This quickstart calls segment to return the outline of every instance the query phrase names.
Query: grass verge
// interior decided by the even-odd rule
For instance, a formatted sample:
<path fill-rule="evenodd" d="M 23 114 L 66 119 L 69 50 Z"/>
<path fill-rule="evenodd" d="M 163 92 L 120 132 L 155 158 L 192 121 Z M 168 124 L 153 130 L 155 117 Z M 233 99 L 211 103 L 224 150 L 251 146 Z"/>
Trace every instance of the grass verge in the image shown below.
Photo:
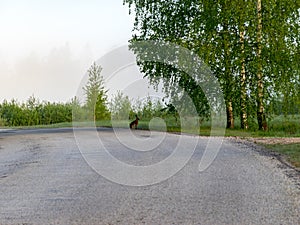
<path fill-rule="evenodd" d="M 278 153 L 288 162 L 292 165 L 297 168 L 300 168 L 300 143 L 293 143 L 291 144 L 263 144 L 266 148 Z"/>

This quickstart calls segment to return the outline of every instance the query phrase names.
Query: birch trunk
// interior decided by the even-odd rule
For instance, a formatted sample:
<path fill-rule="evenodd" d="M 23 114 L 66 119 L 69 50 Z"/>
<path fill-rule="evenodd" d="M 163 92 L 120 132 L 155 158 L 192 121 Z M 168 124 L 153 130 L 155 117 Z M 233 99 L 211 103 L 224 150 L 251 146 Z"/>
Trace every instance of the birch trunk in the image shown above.
<path fill-rule="evenodd" d="M 230 50 L 229 35 L 228 24 L 226 23 L 224 23 L 224 50 L 225 70 L 226 88 L 225 93 L 226 91 L 226 97 L 225 95 L 226 101 L 227 121 L 227 128 L 229 128 L 233 129 L 234 127 L 234 117 L 233 113 L 232 94 L 232 87 L 233 89 L 231 71 L 230 66 L 231 68 L 230 57 Z"/>
<path fill-rule="evenodd" d="M 244 129 L 248 129 L 247 110 L 246 100 L 247 96 L 246 91 L 246 78 L 245 59 L 245 55 L 244 36 L 244 25 L 241 26 L 240 34 L 240 38 L 241 54 L 241 65 L 240 84 L 240 96 L 241 114 L 241 128 Z"/>
<path fill-rule="evenodd" d="M 266 120 L 264 109 L 264 85 L 263 81 L 262 60 L 262 0 L 257 0 L 257 29 L 257 66 L 258 64 L 257 71 L 257 118 L 258 122 L 259 130 L 265 130 L 267 129 L 267 125 Z"/>
<path fill-rule="evenodd" d="M 233 111 L 232 100 L 229 100 L 227 103 L 226 109 L 227 117 L 227 128 L 229 128 L 233 129 L 234 127 L 234 120 Z"/>

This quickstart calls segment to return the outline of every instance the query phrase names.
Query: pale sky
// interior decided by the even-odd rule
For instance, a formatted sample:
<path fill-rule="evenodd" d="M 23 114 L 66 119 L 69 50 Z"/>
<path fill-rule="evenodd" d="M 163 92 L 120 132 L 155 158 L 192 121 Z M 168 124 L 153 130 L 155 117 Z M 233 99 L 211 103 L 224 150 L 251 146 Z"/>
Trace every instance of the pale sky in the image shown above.
<path fill-rule="evenodd" d="M 14 98 L 22 102 L 33 94 L 41 100 L 56 101 L 68 101 L 75 95 L 82 78 L 91 64 L 108 52 L 127 43 L 130 38 L 134 19 L 128 13 L 128 7 L 123 5 L 123 0 L 4 0 L 0 0 L 0 103 L 5 99 L 10 100 Z"/>

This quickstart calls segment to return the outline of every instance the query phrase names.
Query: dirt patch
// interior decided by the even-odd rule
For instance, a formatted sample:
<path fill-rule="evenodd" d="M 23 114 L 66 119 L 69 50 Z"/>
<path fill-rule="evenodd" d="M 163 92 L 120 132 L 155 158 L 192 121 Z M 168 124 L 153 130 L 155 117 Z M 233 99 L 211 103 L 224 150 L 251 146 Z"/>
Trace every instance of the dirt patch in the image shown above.
<path fill-rule="evenodd" d="M 291 144 L 300 143 L 300 138 L 276 138 L 270 137 L 272 138 L 266 137 L 262 137 L 264 138 L 247 138 L 247 140 L 248 140 L 255 143 L 264 144 Z"/>

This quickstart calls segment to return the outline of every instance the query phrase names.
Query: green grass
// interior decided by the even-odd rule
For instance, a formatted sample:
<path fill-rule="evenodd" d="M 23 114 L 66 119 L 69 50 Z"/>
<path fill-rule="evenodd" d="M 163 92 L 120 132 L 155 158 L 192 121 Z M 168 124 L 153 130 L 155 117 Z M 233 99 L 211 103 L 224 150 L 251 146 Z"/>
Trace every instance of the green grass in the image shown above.
<path fill-rule="evenodd" d="M 228 136 L 247 137 L 300 137 L 300 115 L 296 116 L 290 116 L 286 117 L 280 116 L 275 117 L 273 120 L 269 121 L 269 129 L 266 131 L 259 131 L 256 124 L 253 129 L 245 130 L 240 129 L 238 124 L 239 122 L 237 119 L 236 124 L 236 128 L 232 129 L 226 129 L 225 136 L 230 137 Z M 210 136 L 211 128 L 210 121 L 203 122 L 200 126 L 200 131 L 193 129 L 182 129 L 179 124 L 179 122 L 175 122 L 175 120 L 166 119 L 167 129 L 168 132 L 184 132 L 189 133 L 198 134 L 202 136 Z M 149 121 L 139 121 L 139 129 L 148 129 Z M 216 128 L 216 132 L 219 133 L 224 128 Z"/>
<path fill-rule="evenodd" d="M 250 129 L 246 131 L 240 129 L 240 123 L 239 118 L 235 118 L 235 128 L 233 129 L 227 129 L 226 132 L 226 136 L 230 136 L 251 137 L 300 137 L 300 115 L 291 115 L 285 116 L 281 115 L 279 116 L 275 116 L 271 117 L 268 121 L 268 130 L 266 131 L 259 131 L 258 128 L 256 121 L 249 122 L 250 124 Z"/>
<path fill-rule="evenodd" d="M 236 128 L 232 129 L 226 129 L 225 136 L 252 137 L 300 137 L 300 115 L 293 116 L 277 116 L 268 122 L 269 128 L 267 131 L 258 131 L 256 125 L 252 128 L 246 131 L 239 128 L 239 121 L 240 120 L 236 119 Z M 191 133 L 203 136 L 209 136 L 211 131 L 210 121 L 206 121 L 202 122 L 200 126 L 200 130 L 193 128 L 182 128 L 180 125 L 180 119 L 177 120 L 173 117 L 168 117 L 164 119 L 166 125 L 166 129 L 159 124 L 157 124 L 153 127 L 158 130 L 172 132 L 181 133 L 179 132 Z M 13 127 L 21 129 L 32 128 L 55 128 L 70 127 L 74 126 L 77 127 L 81 127 L 96 126 L 112 127 L 128 128 L 130 121 L 124 120 L 118 121 L 114 121 L 107 120 L 103 121 L 91 122 L 57 123 L 59 124 L 45 125 L 29 126 Z M 138 127 L 139 129 L 148 130 L 149 126 L 150 119 L 140 119 Z M 222 127 L 216 130 L 218 132 L 222 130 Z"/>
<path fill-rule="evenodd" d="M 296 143 L 292 144 L 264 144 L 265 147 L 274 151 L 281 154 L 284 158 L 294 166 L 298 168 L 300 168 L 300 143 Z"/>
<path fill-rule="evenodd" d="M 4 128 L 21 129 L 34 129 L 53 128 L 58 128 L 77 127 L 89 127 L 97 125 L 95 126 L 99 127 L 112 127 L 111 121 L 110 120 L 106 120 L 104 121 L 97 121 L 96 124 L 92 121 L 90 122 L 73 122 L 75 123 L 70 122 L 56 123 L 57 124 L 42 125 L 24 126 L 13 126 L 15 127 L 0 126 L 0 128 Z"/>
<path fill-rule="evenodd" d="M 239 119 L 236 120 L 236 129 L 226 129 L 225 136 L 234 136 L 247 138 L 248 137 L 300 137 L 300 114 L 295 116 L 277 116 L 268 122 L 269 129 L 266 131 L 258 131 L 256 127 L 248 130 L 243 130 L 239 129 Z M 152 129 L 177 133 L 189 133 L 204 136 L 210 136 L 211 129 L 209 120 L 202 122 L 199 130 L 191 127 L 183 128 L 180 125 L 180 119 L 176 120 L 174 117 L 164 118 L 165 124 L 160 123 L 152 124 L 151 129 Z M 93 126 L 102 127 L 111 127 L 128 128 L 130 121 L 126 120 L 117 121 L 103 120 L 105 121 L 87 122 L 62 123 L 47 125 L 12 127 L 19 129 L 29 129 L 52 128 L 77 127 L 89 127 Z M 265 145 L 265 147 L 281 154 L 294 166 L 300 168 L 300 144 L 284 144 L 278 145 Z M 141 119 L 137 127 L 142 130 L 148 130 L 149 126 L 150 120 Z M 221 134 L 224 128 L 216 128 L 216 135 Z M 0 124 L 0 128 L 5 126 Z"/>
<path fill-rule="evenodd" d="M 72 123 L 66 122 L 62 122 L 64 123 L 60 123 L 45 125 L 41 125 L 25 126 L 16 126 L 10 127 L 4 126 L 0 126 L 0 128 L 4 128 L 19 129 L 34 129 L 51 128 L 59 128 L 72 127 Z"/>

